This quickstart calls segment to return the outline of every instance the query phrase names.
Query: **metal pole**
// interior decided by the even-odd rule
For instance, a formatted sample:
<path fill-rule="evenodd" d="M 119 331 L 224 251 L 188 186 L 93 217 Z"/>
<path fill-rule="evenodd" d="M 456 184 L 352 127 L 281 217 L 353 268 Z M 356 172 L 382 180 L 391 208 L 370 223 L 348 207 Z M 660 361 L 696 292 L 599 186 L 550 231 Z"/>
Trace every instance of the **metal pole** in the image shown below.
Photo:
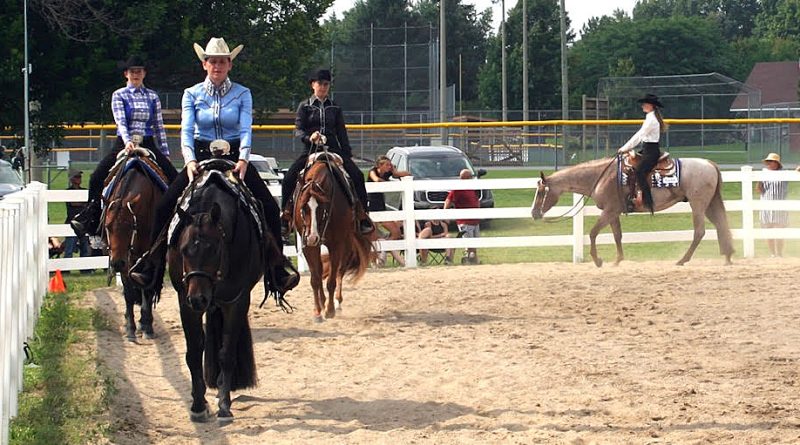
<path fill-rule="evenodd" d="M 568 82 L 566 40 L 566 23 L 565 0 L 560 0 L 560 17 L 561 39 L 561 74 L 562 96 L 562 119 L 567 120 L 569 119 L 568 96 L 569 93 Z M 565 158 L 568 144 L 568 127 L 563 125 L 563 130 L 564 136 L 562 145 Z"/>
<path fill-rule="evenodd" d="M 373 80 L 373 45 L 374 43 L 373 38 L 374 24 L 370 23 L 370 78 L 370 122 L 373 123 L 374 121 L 374 115 Z"/>
<path fill-rule="evenodd" d="M 407 22 L 404 22 L 404 79 L 404 88 L 403 92 L 404 98 L 404 109 L 402 121 L 404 123 L 406 122 L 407 110 L 407 101 L 408 81 L 407 83 L 408 75 L 408 61 L 407 57 L 408 53 L 407 30 Z"/>
<path fill-rule="evenodd" d="M 523 32 L 522 45 L 523 62 L 522 77 L 523 75 L 522 84 L 523 93 L 522 98 L 523 103 L 522 105 L 523 121 L 528 121 L 529 119 L 528 109 L 529 105 L 528 88 L 528 42 L 527 19 L 527 9 L 526 0 L 522 0 L 522 7 Z M 529 131 L 527 126 L 522 128 L 523 134 L 522 142 L 523 146 L 523 150 L 527 150 L 528 135 Z"/>
<path fill-rule="evenodd" d="M 29 76 L 31 69 L 29 62 L 28 38 L 27 11 L 27 0 L 24 0 L 24 60 L 25 66 L 23 70 L 24 74 L 24 140 L 26 156 L 27 172 L 27 180 L 29 184 L 32 180 L 32 174 L 31 169 L 32 165 L 33 151 L 30 140 L 30 125 L 29 94 Z"/>
<path fill-rule="evenodd" d="M 440 28 L 439 73 L 440 77 L 439 88 L 439 122 L 445 122 L 446 104 L 446 23 L 445 19 L 446 9 L 446 0 L 440 0 Z M 443 126 L 441 129 L 441 140 L 442 144 L 446 144 L 446 130 Z"/>
<path fill-rule="evenodd" d="M 501 87 L 502 109 L 502 121 L 507 121 L 507 84 L 506 61 L 506 53 L 505 12 L 505 0 L 501 0 L 501 5 L 501 74 L 502 83 Z"/>

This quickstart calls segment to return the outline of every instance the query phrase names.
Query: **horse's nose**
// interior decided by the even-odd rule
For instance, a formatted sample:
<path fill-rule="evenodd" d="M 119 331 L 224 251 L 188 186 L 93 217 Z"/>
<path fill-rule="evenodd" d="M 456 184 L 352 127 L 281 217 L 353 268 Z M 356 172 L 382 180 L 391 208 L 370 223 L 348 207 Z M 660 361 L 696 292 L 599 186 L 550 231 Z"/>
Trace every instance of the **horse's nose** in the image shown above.
<path fill-rule="evenodd" d="M 319 244 L 319 238 L 316 234 L 312 234 L 308 236 L 306 241 L 306 245 L 311 247 L 316 246 Z"/>
<path fill-rule="evenodd" d="M 532 218 L 535 220 L 541 219 L 542 215 L 541 211 L 540 211 L 537 209 L 532 209 L 531 214 Z"/>
<path fill-rule="evenodd" d="M 198 312 L 203 312 L 209 307 L 210 297 L 202 293 L 198 293 L 200 294 L 188 295 L 187 298 L 188 302 L 191 309 Z"/>

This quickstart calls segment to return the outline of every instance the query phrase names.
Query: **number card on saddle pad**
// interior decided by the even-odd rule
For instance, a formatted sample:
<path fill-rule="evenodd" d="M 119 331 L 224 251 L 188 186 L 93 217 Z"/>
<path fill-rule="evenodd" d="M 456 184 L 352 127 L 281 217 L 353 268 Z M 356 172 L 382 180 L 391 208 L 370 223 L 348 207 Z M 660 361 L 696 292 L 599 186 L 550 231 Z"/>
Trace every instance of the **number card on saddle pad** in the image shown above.
<path fill-rule="evenodd" d="M 236 199 L 246 208 L 257 228 L 259 238 L 263 240 L 264 234 L 264 229 L 260 215 L 261 210 L 257 207 L 257 202 L 249 190 L 234 175 L 231 170 L 234 164 L 229 161 L 216 159 L 210 159 L 199 163 L 201 173 L 194 183 L 189 185 L 184 191 L 179 200 L 177 206 L 183 210 L 187 210 L 196 190 L 200 190 L 211 181 L 216 181 Z M 180 217 L 176 212 L 170 222 L 167 239 L 170 245 L 174 245 L 177 240 L 176 234 L 179 234 Z"/>
<path fill-rule="evenodd" d="M 679 186 L 680 182 L 681 164 L 680 159 L 671 159 L 668 152 L 664 152 L 650 175 L 650 183 L 652 188 L 670 188 Z M 629 182 L 629 178 L 635 178 L 634 170 L 637 166 L 638 162 L 638 156 L 633 154 L 618 157 L 618 183 L 623 186 L 629 185 L 631 182 L 635 184 L 635 180 Z"/>

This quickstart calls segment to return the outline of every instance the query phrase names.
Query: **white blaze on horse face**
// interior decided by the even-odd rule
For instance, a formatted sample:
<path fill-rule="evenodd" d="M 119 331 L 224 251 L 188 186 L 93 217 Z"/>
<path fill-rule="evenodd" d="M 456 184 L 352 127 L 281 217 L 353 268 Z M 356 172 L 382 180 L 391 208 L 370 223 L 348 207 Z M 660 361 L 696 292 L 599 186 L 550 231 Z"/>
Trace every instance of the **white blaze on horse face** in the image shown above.
<path fill-rule="evenodd" d="M 310 232 L 305 243 L 309 246 L 317 246 L 320 241 L 320 236 L 318 230 L 318 224 L 317 215 L 316 211 L 319 205 L 315 198 L 311 197 L 308 202 L 308 206 L 310 210 L 311 218 L 311 223 Z"/>

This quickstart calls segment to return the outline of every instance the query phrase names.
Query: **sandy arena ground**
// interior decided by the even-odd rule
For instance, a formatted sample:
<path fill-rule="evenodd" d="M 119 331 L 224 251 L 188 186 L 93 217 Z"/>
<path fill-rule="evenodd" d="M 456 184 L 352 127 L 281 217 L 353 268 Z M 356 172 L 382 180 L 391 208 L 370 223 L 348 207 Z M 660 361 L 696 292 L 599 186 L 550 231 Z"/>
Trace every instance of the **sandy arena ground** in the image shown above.
<path fill-rule="evenodd" d="M 312 322 L 312 304 L 307 276 L 288 299 L 298 310 L 290 316 L 278 311 L 270 301 L 260 310 L 262 286 L 256 288 L 250 313 L 260 380 L 259 387 L 234 394 L 234 424 L 196 424 L 189 422 L 190 380 L 184 361 L 185 346 L 174 293 L 170 286 L 156 312 L 157 340 L 128 343 L 123 339 L 123 299 L 115 289 L 100 289 L 86 296 L 120 328 L 98 335 L 97 354 L 116 375 L 120 390 L 112 405 L 112 422 L 120 429 L 114 444 L 244 444 L 307 443 L 398 444 L 541 443 L 571 444 L 728 443 L 733 444 L 800 443 L 800 303 L 796 281 L 800 259 L 739 260 L 729 268 L 720 260 L 695 260 L 681 268 L 670 262 L 625 263 L 615 268 L 561 263 L 421 268 L 413 271 L 370 271 L 360 283 L 346 286 L 344 313 L 319 325 Z M 206 398 L 216 408 L 213 391 Z"/>

